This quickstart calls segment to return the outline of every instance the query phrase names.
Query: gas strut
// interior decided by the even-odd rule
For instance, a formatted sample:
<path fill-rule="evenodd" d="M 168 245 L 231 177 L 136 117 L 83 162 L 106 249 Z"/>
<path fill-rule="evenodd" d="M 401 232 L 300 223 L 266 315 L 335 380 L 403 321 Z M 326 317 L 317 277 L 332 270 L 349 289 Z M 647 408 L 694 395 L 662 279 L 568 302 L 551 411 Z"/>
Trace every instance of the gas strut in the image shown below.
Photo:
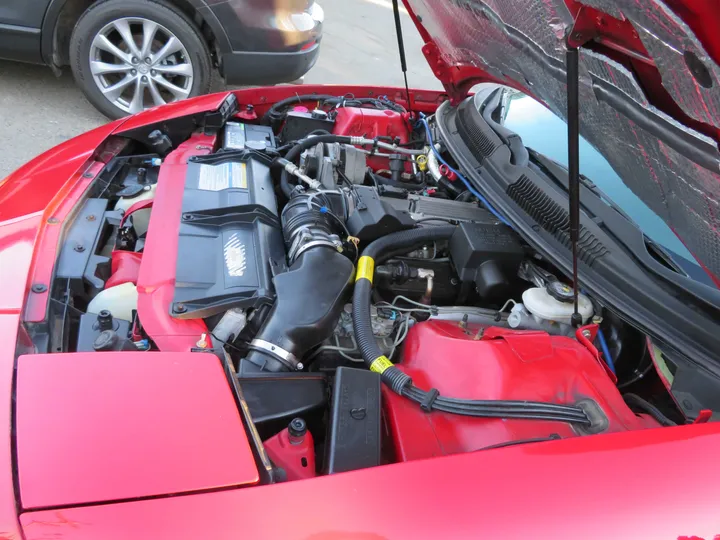
<path fill-rule="evenodd" d="M 407 100 L 407 105 L 408 111 L 412 112 L 412 106 L 407 76 L 407 68 L 404 45 L 400 15 L 399 6 L 399 0 L 392 0 L 393 9 L 396 33 L 398 44 L 398 49 L 400 58 L 401 68 L 403 74 Z"/>
<path fill-rule="evenodd" d="M 579 195 L 580 191 L 579 180 L 579 72 L 578 49 L 568 42 L 567 46 L 566 61 L 567 83 L 567 116 L 568 138 L 568 177 L 570 236 L 572 252 L 573 301 L 574 309 L 571 319 L 572 326 L 576 328 L 582 324 L 582 318 L 579 312 L 578 305 L 579 286 L 578 279 L 578 248 L 580 219 L 579 208 Z"/>

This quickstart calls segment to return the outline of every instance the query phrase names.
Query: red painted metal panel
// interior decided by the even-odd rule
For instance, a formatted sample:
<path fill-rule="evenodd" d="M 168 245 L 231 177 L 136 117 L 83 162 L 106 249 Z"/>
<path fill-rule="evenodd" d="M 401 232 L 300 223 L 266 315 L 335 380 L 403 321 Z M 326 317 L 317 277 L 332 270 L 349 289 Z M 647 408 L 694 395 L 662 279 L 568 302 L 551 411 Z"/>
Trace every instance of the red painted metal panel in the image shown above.
<path fill-rule="evenodd" d="M 382 137 L 399 138 L 401 143 L 408 143 L 410 134 L 409 121 L 406 115 L 393 111 L 354 107 L 343 107 L 336 110 L 334 133 L 351 136 L 357 136 L 369 138 Z"/>
<path fill-rule="evenodd" d="M 26 333 L 20 326 L 20 313 L 26 295 L 28 274 L 33 256 L 33 246 L 41 218 L 39 212 L 26 216 L 13 219 L 0 224 L 0 282 L 2 286 L 0 297 L 0 425 L 6 426 L 0 438 L 0 540 L 18 540 L 22 538 L 17 515 L 17 506 L 13 474 L 16 469 L 13 457 L 12 411 L 13 403 L 13 381 L 16 351 L 32 352 L 32 345 Z"/>
<path fill-rule="evenodd" d="M 116 129 L 125 121 L 119 120 L 90 131 L 53 148 L 37 157 L 4 179 L 0 181 L 0 222 L 44 210 L 70 178 L 91 158 L 96 148 Z"/>
<path fill-rule="evenodd" d="M 298 480 L 316 477 L 316 467 L 314 441 L 311 432 L 307 431 L 302 437 L 293 437 L 288 433 L 290 429 L 286 428 L 262 443 L 266 452 L 274 464 L 284 470 L 288 480 Z"/>
<path fill-rule="evenodd" d="M 213 354 L 191 353 L 108 352 L 21 356 L 18 360 L 16 433 L 20 494 L 23 508 L 49 507 L 152 496 L 256 483 L 258 474 L 239 413 L 220 361 Z"/>
<path fill-rule="evenodd" d="M 15 469 L 12 450 L 13 450 L 12 433 L 8 428 L 12 425 L 13 379 L 16 343 L 21 347 L 28 345 L 27 334 L 18 335 L 20 320 L 19 310 L 12 313 L 0 313 L 0 425 L 5 426 L 0 437 L 0 540 L 22 540 L 17 513 L 16 495 L 14 489 L 13 473 Z"/>
<path fill-rule="evenodd" d="M 409 142 L 411 132 L 409 118 L 409 113 L 400 113 L 393 111 L 354 107 L 342 107 L 336 110 L 335 123 L 332 133 L 351 136 L 359 136 L 368 138 L 383 137 L 397 138 L 401 144 Z M 379 156 L 367 156 L 367 164 L 375 170 L 389 168 L 388 158 Z M 410 164 L 406 163 L 406 171 L 411 172 L 412 168 Z"/>
<path fill-rule="evenodd" d="M 174 294 L 178 241 L 182 203 L 188 159 L 192 156 L 209 154 L 215 145 L 215 137 L 196 134 L 168 155 L 161 167 L 137 284 L 138 288 L 138 314 L 144 329 L 161 351 L 188 351 L 194 347 L 202 334 L 208 332 L 207 327 L 202 319 L 183 320 L 174 318 L 170 315 L 170 307 Z M 186 261 L 188 265 L 198 261 Z M 198 254 L 199 260 L 204 255 Z"/>
<path fill-rule="evenodd" d="M 33 247 L 41 217 L 38 213 L 24 218 L 19 218 L 12 221 L 0 224 L 0 282 L 3 286 L 0 296 L 0 312 L 8 311 L 17 312 L 22 306 L 25 300 L 26 292 L 26 284 L 29 270 L 33 256 Z"/>
<path fill-rule="evenodd" d="M 481 327 L 460 328 L 458 324 L 444 321 L 430 321 L 416 324 L 408 335 L 399 367 L 413 378 L 414 384 L 426 390 L 436 388 L 446 397 L 486 400 L 524 400 L 573 405 L 582 400 L 591 400 L 598 404 L 608 418 L 609 432 L 659 427 L 652 419 L 636 416 L 625 404 L 619 392 L 598 359 L 584 346 L 569 338 L 531 331 L 525 332 L 488 328 L 481 339 L 475 339 Z M 384 388 L 385 410 L 393 438 L 397 459 L 403 461 L 473 451 L 492 445 L 527 439 L 544 438 L 555 435 L 565 438 L 579 435 L 568 423 L 531 420 L 474 418 L 436 412 L 428 415 L 415 404 Z"/>
<path fill-rule="evenodd" d="M 720 478 L 720 461 L 710 449 L 720 446 L 720 424 L 707 424 L 583 437 L 411 462 L 269 486 L 189 496 L 23 514 L 21 521 L 27 540 L 99 540 L 199 539 L 306 540 L 504 539 L 673 539 L 687 535 L 709 540 L 720 531 L 720 487 L 712 479 Z"/>

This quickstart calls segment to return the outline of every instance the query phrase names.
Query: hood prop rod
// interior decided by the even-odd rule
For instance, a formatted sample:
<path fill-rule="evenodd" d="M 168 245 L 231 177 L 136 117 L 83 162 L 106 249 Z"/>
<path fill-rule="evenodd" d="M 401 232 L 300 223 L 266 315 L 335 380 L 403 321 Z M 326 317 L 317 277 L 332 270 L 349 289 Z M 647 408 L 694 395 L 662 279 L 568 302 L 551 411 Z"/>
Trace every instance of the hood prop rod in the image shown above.
<path fill-rule="evenodd" d="M 578 305 L 579 288 L 578 277 L 578 248 L 580 220 L 579 144 L 579 59 L 578 48 L 573 46 L 568 43 L 566 56 L 567 90 L 568 161 L 569 224 L 570 239 L 572 248 L 572 263 L 573 297 L 574 310 L 571 319 L 572 326 L 576 328 L 582 325 L 582 317 L 579 312 Z"/>
<path fill-rule="evenodd" d="M 404 44 L 399 7 L 399 0 L 392 0 L 395 26 L 398 45 L 398 50 L 400 58 L 401 68 L 403 75 L 406 94 L 408 111 L 412 113 L 412 105 L 408 82 L 407 75 L 407 68 Z"/>

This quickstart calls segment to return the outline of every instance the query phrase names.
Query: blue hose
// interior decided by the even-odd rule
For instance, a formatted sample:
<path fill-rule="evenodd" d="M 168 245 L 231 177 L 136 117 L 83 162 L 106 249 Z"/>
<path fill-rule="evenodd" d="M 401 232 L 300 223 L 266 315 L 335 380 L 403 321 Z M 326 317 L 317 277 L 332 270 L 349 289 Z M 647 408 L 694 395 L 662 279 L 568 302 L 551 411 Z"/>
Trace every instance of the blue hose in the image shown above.
<path fill-rule="evenodd" d="M 449 165 L 442 157 L 435 147 L 432 137 L 429 125 L 422 112 L 420 120 L 422 122 L 425 128 L 430 147 L 438 160 L 443 164 L 459 178 L 470 192 L 501 222 L 507 226 L 511 227 L 510 223 L 501 215 L 495 210 L 485 197 L 480 194 L 461 173 Z"/>
<path fill-rule="evenodd" d="M 461 173 L 449 165 L 442 157 L 435 147 L 430 128 L 425 116 L 421 114 L 420 121 L 423 123 L 430 146 L 433 152 L 439 161 L 448 167 L 449 170 L 456 174 L 459 179 L 463 182 L 468 190 L 500 221 L 506 225 L 511 227 L 510 223 L 494 209 L 484 196 L 477 192 L 467 179 L 464 178 Z M 597 338 L 599 342 L 606 364 L 611 371 L 615 374 L 615 366 L 602 330 L 598 328 Z"/>
<path fill-rule="evenodd" d="M 598 328 L 597 338 L 601 347 L 605 361 L 608 367 L 614 375 L 616 373 L 614 363 L 602 330 Z"/>

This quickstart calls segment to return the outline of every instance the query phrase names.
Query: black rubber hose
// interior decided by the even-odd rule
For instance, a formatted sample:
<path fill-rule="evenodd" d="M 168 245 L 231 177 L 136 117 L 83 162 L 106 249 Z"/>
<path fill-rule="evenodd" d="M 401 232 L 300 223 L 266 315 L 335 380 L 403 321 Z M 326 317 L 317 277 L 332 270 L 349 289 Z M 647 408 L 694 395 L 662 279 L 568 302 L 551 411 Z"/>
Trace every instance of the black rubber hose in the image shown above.
<path fill-rule="evenodd" d="M 412 191 L 418 191 L 423 189 L 427 186 L 425 182 L 398 181 L 376 174 L 372 172 L 368 172 L 370 177 L 376 185 L 387 185 L 400 188 L 405 189 Z"/>
<path fill-rule="evenodd" d="M 280 121 L 283 117 L 287 108 L 304 102 L 317 101 L 323 101 L 330 99 L 337 98 L 337 96 L 318 94 L 310 94 L 308 95 L 295 95 L 275 103 L 266 113 L 263 118 L 264 123 L 272 125 Z"/>
<path fill-rule="evenodd" d="M 386 252 L 396 252 L 401 248 L 410 251 L 428 242 L 449 239 L 457 227 L 453 226 L 440 226 L 415 229 L 393 233 L 380 238 L 369 244 L 362 253 L 362 257 L 369 257 L 373 262 L 373 266 L 379 263 Z M 372 274 L 369 279 L 357 279 L 355 284 L 353 300 L 353 324 L 355 336 L 365 364 L 369 369 L 375 360 L 383 355 L 377 344 L 372 331 L 370 310 L 372 287 Z"/>
<path fill-rule="evenodd" d="M 456 230 L 455 226 L 437 226 L 398 232 L 387 235 L 369 244 L 363 252 L 358 264 L 352 307 L 353 328 L 357 343 L 365 364 L 370 370 L 381 373 L 381 379 L 397 393 L 417 403 L 428 412 L 434 410 L 466 416 L 493 418 L 515 418 L 556 421 L 583 424 L 590 424 L 590 420 L 581 408 L 572 406 L 549 403 L 522 401 L 492 401 L 459 399 L 440 396 L 436 390 L 427 392 L 412 385 L 410 377 L 396 367 L 387 359 L 379 348 L 372 332 L 370 306 L 371 308 L 372 283 L 374 268 L 390 253 L 396 253 L 402 249 L 410 251 L 426 243 L 449 239 Z"/>
<path fill-rule="evenodd" d="M 330 135 L 319 135 L 303 139 L 290 149 L 284 157 L 287 161 L 293 162 L 298 159 L 303 151 L 319 143 L 333 143 L 350 144 L 351 138 L 348 136 L 328 134 Z M 290 182 L 290 173 L 283 169 L 281 176 L 280 184 L 281 190 L 286 197 L 290 199 L 293 187 Z"/>
<path fill-rule="evenodd" d="M 438 181 L 438 185 L 444 189 L 451 197 L 451 198 L 455 199 L 464 193 L 463 188 L 459 182 L 453 182 L 442 176 Z"/>
<path fill-rule="evenodd" d="M 660 424 L 667 427 L 676 426 L 677 424 L 664 415 L 659 409 L 644 399 L 637 395 L 632 393 L 627 393 L 623 395 L 623 399 L 629 407 L 637 409 L 650 415 Z"/>

